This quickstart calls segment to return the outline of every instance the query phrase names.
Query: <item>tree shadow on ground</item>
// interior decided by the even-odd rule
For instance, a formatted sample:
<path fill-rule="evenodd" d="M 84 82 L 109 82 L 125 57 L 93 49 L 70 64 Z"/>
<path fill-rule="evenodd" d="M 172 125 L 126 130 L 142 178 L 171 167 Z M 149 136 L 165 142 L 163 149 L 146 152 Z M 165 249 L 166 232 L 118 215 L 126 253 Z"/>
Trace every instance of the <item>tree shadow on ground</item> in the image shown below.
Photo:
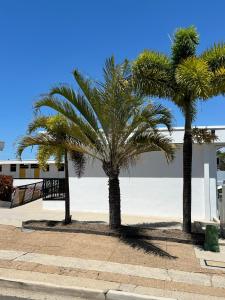
<path fill-rule="evenodd" d="M 64 224 L 64 220 L 60 221 L 52 220 L 47 220 L 44 219 L 40 220 L 29 220 L 23 223 L 30 224 L 36 225 L 34 224 L 40 225 L 40 224 L 44 226 L 42 227 L 54 227 L 66 225 Z M 106 224 L 106 222 L 102 221 L 78 221 L 72 220 L 72 223 L 68 224 L 66 224 L 68 228 L 68 225 L 77 224 L 82 224 L 86 225 L 91 224 Z"/>
<path fill-rule="evenodd" d="M 164 241 L 173 239 L 173 237 L 162 237 L 164 231 L 155 229 L 151 230 L 142 227 L 126 226 L 122 225 L 119 229 L 111 229 L 107 223 L 100 221 L 72 221 L 72 223 L 65 225 L 62 221 L 48 220 L 31 220 L 23 222 L 23 227 L 28 229 L 58 231 L 80 233 L 93 234 L 109 236 L 117 237 L 120 241 L 129 246 L 135 249 L 141 250 L 148 254 L 162 257 L 168 259 L 176 259 L 177 257 L 172 255 L 158 246 L 153 243 L 152 240 L 159 240 Z M 145 230 L 150 231 L 146 233 Z"/>
<path fill-rule="evenodd" d="M 169 221 L 167 222 L 158 222 L 146 223 L 142 223 L 132 224 L 132 226 L 144 228 L 168 228 L 173 227 L 171 228 L 175 227 L 177 228 L 178 226 L 181 227 L 181 223 L 179 222 L 173 221 Z"/>
<path fill-rule="evenodd" d="M 119 240 L 127 245 L 128 245 L 133 248 L 139 250 L 143 250 L 145 253 L 154 255 L 162 257 L 169 259 L 177 259 L 177 257 L 172 255 L 166 251 L 155 245 L 151 242 L 144 239 L 140 229 L 136 227 L 137 228 L 131 227 L 123 227 L 120 229 L 118 229 L 119 233 L 120 233 Z"/>

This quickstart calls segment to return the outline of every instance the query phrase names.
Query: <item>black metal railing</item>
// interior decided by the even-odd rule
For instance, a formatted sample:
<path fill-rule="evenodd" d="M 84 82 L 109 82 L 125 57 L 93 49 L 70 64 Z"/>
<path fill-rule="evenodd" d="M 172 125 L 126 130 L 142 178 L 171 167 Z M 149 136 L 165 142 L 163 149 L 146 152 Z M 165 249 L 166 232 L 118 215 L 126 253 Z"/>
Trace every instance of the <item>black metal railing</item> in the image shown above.
<path fill-rule="evenodd" d="M 65 182 L 66 184 L 65 178 L 49 178 L 43 180 L 43 200 L 65 200 L 66 189 Z"/>
<path fill-rule="evenodd" d="M 11 208 L 26 204 L 33 201 L 38 199 L 42 197 L 43 183 L 43 181 L 40 181 L 35 183 L 19 186 L 15 188 L 14 189 L 11 196 Z"/>

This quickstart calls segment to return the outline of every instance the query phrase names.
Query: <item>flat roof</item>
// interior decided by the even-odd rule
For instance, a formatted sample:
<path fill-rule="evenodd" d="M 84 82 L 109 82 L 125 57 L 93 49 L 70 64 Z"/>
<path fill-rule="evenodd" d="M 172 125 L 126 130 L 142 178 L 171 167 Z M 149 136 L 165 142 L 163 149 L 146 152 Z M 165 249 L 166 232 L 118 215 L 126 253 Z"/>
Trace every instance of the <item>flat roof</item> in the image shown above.
<path fill-rule="evenodd" d="M 218 139 L 214 142 L 212 144 L 219 147 L 224 147 L 225 145 L 225 125 L 216 125 L 214 126 L 194 126 L 191 128 L 207 129 L 211 130 L 215 130 L 215 135 L 216 135 Z M 184 127 L 173 127 L 171 134 L 170 135 L 166 127 L 162 127 L 158 130 L 164 133 L 165 131 L 165 135 L 171 138 L 173 143 L 176 144 L 183 144 L 184 131 Z"/>
<path fill-rule="evenodd" d="M 213 126 L 193 126 L 193 128 L 198 127 L 196 128 L 204 129 L 204 128 L 212 130 L 213 129 L 218 138 L 219 139 L 212 144 L 216 145 L 214 146 L 225 147 L 225 125 L 217 125 Z M 159 130 L 163 132 L 167 132 L 166 136 L 167 134 L 172 140 L 173 144 L 182 144 L 183 142 L 183 135 L 184 127 L 173 127 L 173 129 L 171 134 L 170 136 L 166 127 L 160 127 Z M 35 160 L 0 160 L 0 164 L 34 164 L 38 163 L 38 161 L 34 159 Z M 0 149 L 1 151 L 4 147 L 4 142 L 0 142 Z M 50 160 L 46 162 L 49 164 L 54 164 L 55 162 L 54 160 Z"/>
<path fill-rule="evenodd" d="M 224 130 L 225 130 L 225 125 L 221 125 L 209 126 L 205 125 L 205 126 L 200 125 L 202 126 L 193 125 L 195 126 L 192 126 L 192 128 L 207 129 Z M 177 127 L 172 127 L 173 129 L 173 131 L 184 131 L 184 127 L 179 127 L 179 126 Z M 165 127 L 159 127 L 159 130 L 162 131 L 167 131 L 167 128 Z"/>
<path fill-rule="evenodd" d="M 9 164 L 38 164 L 38 161 L 36 160 L 0 160 L 0 165 Z M 49 160 L 48 159 L 47 164 L 53 164 L 56 162 L 53 160 Z"/>

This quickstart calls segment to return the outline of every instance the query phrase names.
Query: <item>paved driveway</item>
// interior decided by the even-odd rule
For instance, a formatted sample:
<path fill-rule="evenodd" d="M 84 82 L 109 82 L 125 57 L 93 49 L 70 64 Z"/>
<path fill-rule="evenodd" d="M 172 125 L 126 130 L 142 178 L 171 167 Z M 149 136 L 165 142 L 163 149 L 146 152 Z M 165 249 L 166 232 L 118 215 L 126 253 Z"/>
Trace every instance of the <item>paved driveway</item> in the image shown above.
<path fill-rule="evenodd" d="M 43 219 L 52 220 L 62 220 L 64 217 L 64 211 L 54 210 L 47 210 L 42 208 L 42 199 L 40 199 L 35 201 L 12 209 L 6 208 L 0 206 L 0 224 L 8 225 L 12 225 L 17 227 L 21 227 L 22 221 L 31 220 L 45 220 Z M 181 228 L 180 220 L 176 220 L 169 218 L 155 217 L 137 216 L 133 216 L 123 215 L 122 220 L 124 224 L 144 224 L 145 226 L 149 226 L 159 228 Z M 76 212 L 72 212 L 73 218 L 74 220 L 85 221 L 101 221 L 108 222 L 108 214 L 102 213 Z"/>
<path fill-rule="evenodd" d="M 21 227 L 23 221 L 34 219 L 37 220 L 45 219 L 58 220 L 62 220 L 64 216 L 64 212 L 60 212 L 43 210 L 42 207 L 42 199 L 40 199 L 35 201 L 28 204 L 10 209 L 6 207 L 0 207 L 0 224 L 8 225 L 12 225 L 17 227 Z"/>

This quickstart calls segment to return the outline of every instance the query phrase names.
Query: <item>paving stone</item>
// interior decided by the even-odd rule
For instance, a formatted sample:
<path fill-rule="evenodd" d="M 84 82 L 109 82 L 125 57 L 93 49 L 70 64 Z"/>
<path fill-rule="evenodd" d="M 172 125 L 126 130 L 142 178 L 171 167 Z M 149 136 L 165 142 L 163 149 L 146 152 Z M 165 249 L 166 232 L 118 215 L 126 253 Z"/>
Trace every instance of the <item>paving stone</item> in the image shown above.
<path fill-rule="evenodd" d="M 220 261 L 224 261 L 225 263 L 225 252 L 224 247 L 220 247 L 221 252 L 216 252 L 206 251 L 201 248 L 197 247 L 195 247 L 195 253 L 197 258 L 202 259 L 209 260 Z"/>
<path fill-rule="evenodd" d="M 153 287 L 159 289 L 163 289 L 165 288 L 165 284 L 167 281 L 158 280 L 154 279 L 145 278 L 130 276 L 130 282 L 128 283 L 138 286 L 149 287 Z"/>
<path fill-rule="evenodd" d="M 163 289 L 159 289 L 152 287 L 147 287 L 137 286 L 134 291 L 136 293 L 146 295 L 153 295 L 159 297 L 164 297 L 165 295 L 165 291 Z"/>
<path fill-rule="evenodd" d="M 191 284 L 180 282 L 170 281 L 172 282 L 165 282 L 165 291 L 174 291 L 191 293 L 195 294 L 199 294 L 204 295 L 221 297 L 225 296 L 225 294 L 224 289 L 220 288 L 216 288 L 211 286 L 207 286 Z"/>
<path fill-rule="evenodd" d="M 128 284 L 126 284 L 122 283 L 121 285 L 120 283 L 119 290 L 121 290 L 127 292 L 134 292 L 134 291 L 136 287 L 136 285 Z"/>
<path fill-rule="evenodd" d="M 32 262 L 41 264 L 45 265 L 63 267 L 70 268 L 74 268 L 88 270 L 98 270 L 100 267 L 104 262 L 103 261 L 89 260 L 71 257 L 65 257 L 61 256 L 49 255 L 37 253 L 27 253 L 27 254 L 14 260 L 29 262 Z"/>
<path fill-rule="evenodd" d="M 182 292 L 170 291 L 166 291 L 166 296 L 170 296 L 173 297 L 178 300 L 224 300 L 225 298 L 223 297 L 212 296 L 208 295 L 204 295 L 193 293 Z"/>
<path fill-rule="evenodd" d="M 114 289 L 119 289 L 120 283 L 105 281 L 86 278 L 74 277 L 66 276 L 55 274 L 51 274 L 35 272 L 7 269 L 1 269 L 0 267 L 0 285 L 1 283 L 1 278 L 4 278 L 12 280 L 27 280 L 35 282 L 39 282 L 57 285 L 62 287 L 66 286 L 77 287 L 81 287 L 95 289 L 107 290 L 111 288 Z"/>
<path fill-rule="evenodd" d="M 0 250 L 0 259 L 11 260 L 15 259 L 20 256 L 24 255 L 26 252 L 21 251 L 5 250 Z"/>
<path fill-rule="evenodd" d="M 225 288 L 225 277 L 214 275 L 212 277 L 212 283 L 213 287 Z"/>
<path fill-rule="evenodd" d="M 178 282 L 184 282 L 189 284 L 193 284 L 207 286 L 211 286 L 211 280 L 210 276 L 204 274 L 185 272 L 177 270 L 168 270 L 169 277 L 170 275 L 172 279 L 172 280 Z"/>
<path fill-rule="evenodd" d="M 134 265 L 123 264 L 108 262 L 93 260 L 82 259 L 71 257 L 64 257 L 51 255 L 47 255 L 36 253 L 28 253 L 15 260 L 37 263 L 48 265 L 52 265 L 60 267 L 76 268 L 77 269 L 90 270 L 104 272 L 108 272 L 141 277 L 158 279 L 163 280 L 170 280 L 166 270 L 157 268 L 152 268 Z"/>
<path fill-rule="evenodd" d="M 122 264 L 107 262 L 100 266 L 98 270 L 100 271 L 116 273 L 133 276 L 137 276 L 147 278 L 151 278 L 163 280 L 170 280 L 170 278 L 167 273 L 168 272 L 164 269 L 156 268 L 152 268 L 134 265 Z"/>
<path fill-rule="evenodd" d="M 107 272 L 98 272 L 98 276 L 97 279 L 102 280 L 118 282 L 126 284 L 130 284 L 131 282 L 130 282 L 133 277 L 132 277 L 128 275 L 119 274 Z M 136 284 L 134 283 L 132 281 L 132 284 Z"/>

